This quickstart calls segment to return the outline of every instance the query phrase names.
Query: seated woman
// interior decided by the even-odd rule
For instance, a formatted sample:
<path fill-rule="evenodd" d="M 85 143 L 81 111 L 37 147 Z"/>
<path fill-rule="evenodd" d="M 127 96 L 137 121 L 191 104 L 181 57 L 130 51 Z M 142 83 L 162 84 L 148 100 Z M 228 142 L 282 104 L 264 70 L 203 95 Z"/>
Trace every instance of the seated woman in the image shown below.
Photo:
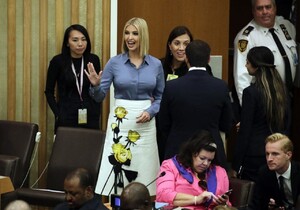
<path fill-rule="evenodd" d="M 228 195 L 223 195 L 229 188 L 229 182 L 226 170 L 214 163 L 214 158 L 217 151 L 217 147 L 211 134 L 207 131 L 202 130 L 191 137 L 181 148 L 179 154 L 170 159 L 163 161 L 159 174 L 166 174 L 157 179 L 156 184 L 157 188 L 156 195 L 156 201 L 169 203 L 172 206 L 178 206 L 193 209 L 212 209 L 216 206 L 222 204 L 232 205 L 228 201 Z"/>

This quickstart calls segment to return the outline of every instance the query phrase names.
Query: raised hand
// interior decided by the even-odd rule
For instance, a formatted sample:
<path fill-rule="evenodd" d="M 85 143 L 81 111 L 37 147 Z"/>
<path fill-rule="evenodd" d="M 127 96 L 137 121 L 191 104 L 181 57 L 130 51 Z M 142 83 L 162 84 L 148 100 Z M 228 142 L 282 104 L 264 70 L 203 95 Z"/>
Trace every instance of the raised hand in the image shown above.
<path fill-rule="evenodd" d="M 102 75 L 102 71 L 98 72 L 100 73 L 98 75 L 94 68 L 93 64 L 89 62 L 87 65 L 88 69 L 88 72 L 86 69 L 84 70 L 89 80 L 93 86 L 98 86 L 100 83 Z"/>

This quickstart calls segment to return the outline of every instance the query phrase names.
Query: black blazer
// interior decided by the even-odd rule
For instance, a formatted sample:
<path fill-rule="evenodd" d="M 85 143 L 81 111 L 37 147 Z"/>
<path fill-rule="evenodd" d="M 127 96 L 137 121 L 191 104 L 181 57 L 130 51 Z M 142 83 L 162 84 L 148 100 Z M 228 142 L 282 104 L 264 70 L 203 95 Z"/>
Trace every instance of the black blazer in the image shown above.
<path fill-rule="evenodd" d="M 166 138 L 165 159 L 169 158 L 177 154 L 182 143 L 192 136 L 192 134 L 199 130 L 204 129 L 211 132 L 215 140 L 218 147 L 217 158 L 219 162 L 223 167 L 227 168 L 227 164 L 224 148 L 219 131 L 227 132 L 231 129 L 233 121 L 233 114 L 227 85 L 224 81 L 209 75 L 206 71 L 200 70 L 194 70 L 189 72 L 185 76 L 167 82 L 162 98 L 159 114 L 159 122 L 164 138 Z"/>
<path fill-rule="evenodd" d="M 255 85 L 251 85 L 243 90 L 243 101 L 241 114 L 240 129 L 238 133 L 237 140 L 235 145 L 235 149 L 233 162 L 232 166 L 234 170 L 238 171 L 240 167 L 243 163 L 243 161 L 246 156 L 251 157 L 261 157 L 265 159 L 265 138 L 273 133 L 278 132 L 288 135 L 289 131 L 290 123 L 290 110 L 286 110 L 285 130 L 275 130 L 271 131 L 268 124 L 264 106 L 261 95 Z"/>
<path fill-rule="evenodd" d="M 268 205 L 270 198 L 273 198 L 278 205 L 282 206 L 283 204 L 280 198 L 279 187 L 278 182 L 275 171 L 271 171 L 269 170 L 267 165 L 264 166 L 259 169 L 259 174 L 258 179 L 255 185 L 253 197 L 253 199 L 250 205 L 250 209 L 257 210 L 264 210 L 268 209 Z M 294 205 L 296 205 L 297 199 L 300 194 L 300 163 L 292 161 L 291 164 L 291 182 L 292 190 Z"/>

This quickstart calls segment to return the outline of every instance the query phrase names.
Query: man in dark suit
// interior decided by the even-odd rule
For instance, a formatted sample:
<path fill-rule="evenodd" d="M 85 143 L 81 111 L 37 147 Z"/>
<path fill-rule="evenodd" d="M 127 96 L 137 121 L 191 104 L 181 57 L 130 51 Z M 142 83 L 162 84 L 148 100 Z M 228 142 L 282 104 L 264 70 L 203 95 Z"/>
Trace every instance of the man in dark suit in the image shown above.
<path fill-rule="evenodd" d="M 227 164 L 224 146 L 220 135 L 220 131 L 227 132 L 231 129 L 233 121 L 233 116 L 227 84 L 223 81 L 208 74 L 206 67 L 210 58 L 210 47 L 206 42 L 199 40 L 195 40 L 186 47 L 186 61 L 189 71 L 186 75 L 175 80 L 167 81 L 165 89 L 162 98 L 160 109 L 159 121 L 163 136 L 166 140 L 165 160 L 177 154 L 182 143 L 190 137 L 197 131 L 203 129 L 211 132 L 216 142 L 218 149 L 217 156 L 217 160 L 221 166 L 228 169 Z"/>
<path fill-rule="evenodd" d="M 64 181 L 65 199 L 66 201 L 62 203 L 57 205 L 53 210 L 109 210 L 103 203 L 100 195 L 94 193 L 94 182 L 92 177 L 89 171 L 83 168 L 78 168 L 68 173 Z"/>
<path fill-rule="evenodd" d="M 284 135 L 279 133 L 275 133 L 267 137 L 265 149 L 266 153 L 267 165 L 260 168 L 257 182 L 256 182 L 252 201 L 250 205 L 250 209 L 255 210 L 278 209 L 286 209 L 286 210 L 299 208 L 295 206 L 298 198 L 300 194 L 300 163 L 295 162 L 291 161 L 293 149 L 293 145 L 291 141 L 288 137 Z"/>

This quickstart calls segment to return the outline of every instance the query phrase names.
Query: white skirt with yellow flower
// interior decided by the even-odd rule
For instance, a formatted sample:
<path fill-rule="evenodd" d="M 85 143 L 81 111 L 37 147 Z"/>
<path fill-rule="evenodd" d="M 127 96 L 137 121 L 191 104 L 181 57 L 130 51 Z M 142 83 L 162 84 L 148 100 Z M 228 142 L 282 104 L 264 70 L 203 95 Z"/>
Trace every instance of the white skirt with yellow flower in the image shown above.
<path fill-rule="evenodd" d="M 116 193 L 120 194 L 123 186 L 125 186 L 132 181 L 140 182 L 147 185 L 153 181 L 157 176 L 159 169 L 159 161 L 156 137 L 155 117 L 148 123 L 136 123 L 137 117 L 152 104 L 150 100 L 137 101 L 117 99 L 113 108 L 110 113 L 108 121 L 106 136 L 101 164 L 95 192 L 104 195 L 108 195 Z M 156 190 L 154 182 L 148 186 L 150 195 L 155 195 Z"/>

